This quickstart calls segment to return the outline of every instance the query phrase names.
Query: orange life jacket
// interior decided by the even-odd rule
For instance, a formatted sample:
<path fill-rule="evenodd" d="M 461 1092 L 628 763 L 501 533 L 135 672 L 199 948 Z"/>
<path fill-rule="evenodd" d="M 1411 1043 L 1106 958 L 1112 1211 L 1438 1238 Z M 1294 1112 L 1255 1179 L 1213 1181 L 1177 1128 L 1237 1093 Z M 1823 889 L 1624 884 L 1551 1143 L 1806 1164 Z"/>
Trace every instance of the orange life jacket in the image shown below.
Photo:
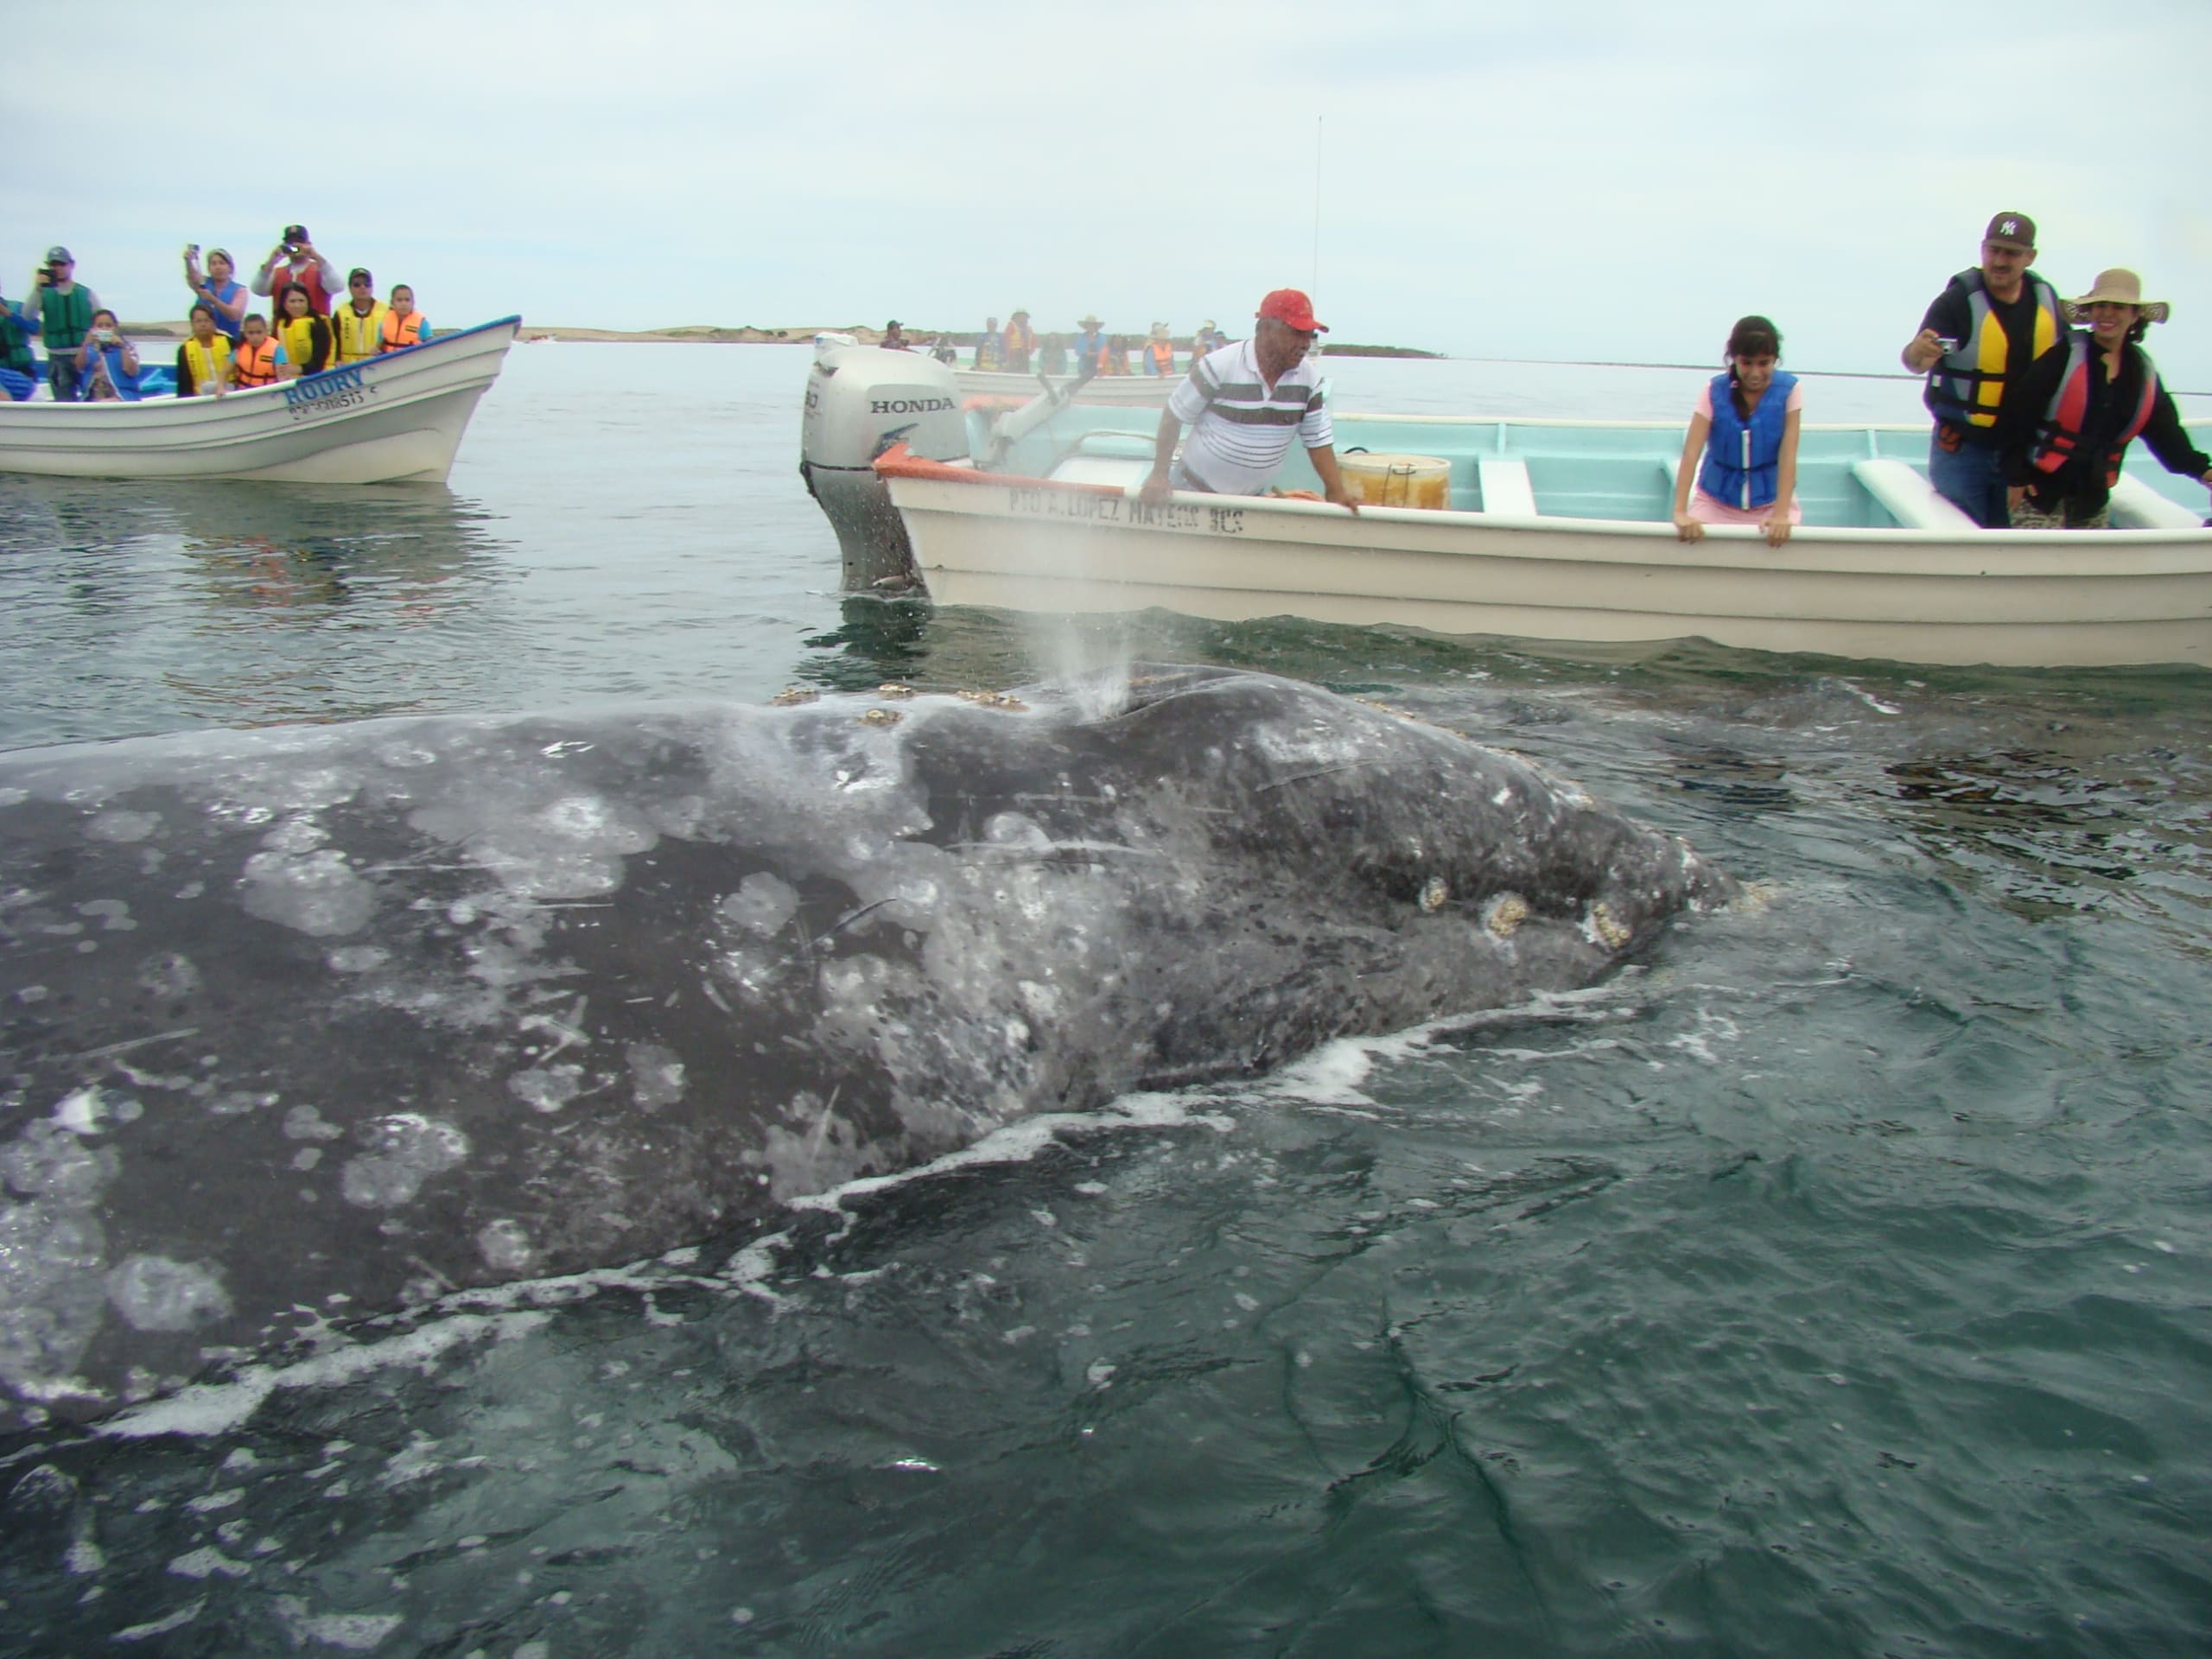
<path fill-rule="evenodd" d="M 1173 372 L 1173 349 L 1172 340 L 1154 340 L 1147 342 L 1146 351 L 1156 366 L 1156 372 L 1163 377 Z"/>
<path fill-rule="evenodd" d="M 276 379 L 276 341 L 265 335 L 259 346 L 251 345 L 242 339 L 232 355 L 237 385 L 245 388 L 272 385 Z"/>
<path fill-rule="evenodd" d="M 423 324 L 423 313 L 412 310 L 404 319 L 387 309 L 383 320 L 379 352 L 391 352 L 419 344 Z"/>

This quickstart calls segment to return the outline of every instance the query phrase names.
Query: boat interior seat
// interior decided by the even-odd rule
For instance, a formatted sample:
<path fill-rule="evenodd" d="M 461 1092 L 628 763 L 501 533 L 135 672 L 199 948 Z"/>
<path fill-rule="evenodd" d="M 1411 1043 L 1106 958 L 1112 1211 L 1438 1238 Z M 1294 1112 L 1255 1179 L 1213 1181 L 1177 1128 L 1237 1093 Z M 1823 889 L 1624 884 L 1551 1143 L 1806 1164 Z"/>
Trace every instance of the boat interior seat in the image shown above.
<path fill-rule="evenodd" d="M 2124 474 L 2110 491 L 2111 523 L 2116 527 L 2142 529 L 2194 530 L 2202 528 L 2202 515 L 2170 499 L 2140 480 Z"/>
<path fill-rule="evenodd" d="M 1534 517 L 1539 512 L 1526 463 L 1517 459 L 1480 459 L 1476 462 L 1481 505 L 1480 512 Z"/>
<path fill-rule="evenodd" d="M 1110 486 L 1131 492 L 1141 486 L 1151 470 L 1150 457 L 1077 453 L 1065 456 L 1052 468 L 1049 477 L 1057 481 Z"/>
<path fill-rule="evenodd" d="M 1891 458 L 1859 460 L 1851 464 L 1852 475 L 1903 528 L 1948 531 L 1980 528 L 1968 515 L 1935 490 L 1923 474 L 1904 461 Z"/>

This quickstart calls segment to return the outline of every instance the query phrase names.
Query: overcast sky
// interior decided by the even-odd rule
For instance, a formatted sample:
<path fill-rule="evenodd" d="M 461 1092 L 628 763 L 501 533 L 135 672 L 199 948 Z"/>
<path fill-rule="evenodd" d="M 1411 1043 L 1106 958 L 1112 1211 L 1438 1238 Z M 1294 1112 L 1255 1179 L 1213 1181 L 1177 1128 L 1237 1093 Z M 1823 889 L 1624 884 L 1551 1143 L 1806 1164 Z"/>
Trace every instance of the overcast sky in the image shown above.
<path fill-rule="evenodd" d="M 1745 311 L 1771 315 L 1797 368 L 1886 371 L 1948 275 L 1973 262 L 1989 214 L 2018 208 L 2039 221 L 2040 270 L 2071 296 L 2108 264 L 2133 265 L 2177 315 L 2149 342 L 2176 385 L 2212 391 L 2212 210 L 2202 202 L 2212 0 L 2132 0 L 2126 8 L 1910 0 L 1755 5 L 1629 0 L 1045 4 L 467 3 L 200 11 L 123 0 L 91 9 L 12 7 L 8 29 L 10 168 L 0 278 L 16 298 L 48 242 L 71 246 L 82 278 L 130 320 L 181 315 L 181 245 L 227 245 L 250 269 L 296 219 L 336 263 L 410 283 L 440 327 L 518 312 L 535 323 L 637 327 L 684 324 L 974 326 L 1025 305 L 1045 331 L 1093 308 L 1119 330 L 1213 318 L 1241 334 L 1265 289 L 1307 286 L 1336 336 L 1478 356 L 1706 363 Z M 262 48 L 218 48 L 207 29 L 219 15 L 249 32 L 283 26 Z"/>

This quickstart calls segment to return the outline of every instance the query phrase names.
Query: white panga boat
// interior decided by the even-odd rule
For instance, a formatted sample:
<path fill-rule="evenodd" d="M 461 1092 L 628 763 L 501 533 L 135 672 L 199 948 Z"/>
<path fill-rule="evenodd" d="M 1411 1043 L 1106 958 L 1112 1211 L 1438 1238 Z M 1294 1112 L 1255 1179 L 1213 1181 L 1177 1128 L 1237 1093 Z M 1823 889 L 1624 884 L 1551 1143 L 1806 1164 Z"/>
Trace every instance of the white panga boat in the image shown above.
<path fill-rule="evenodd" d="M 211 397 L 90 404 L 0 401 L 0 471 L 64 476 L 142 479 L 247 479 L 327 483 L 445 480 L 473 410 L 496 377 L 521 321 L 512 316 L 362 362 L 265 387 Z"/>
<path fill-rule="evenodd" d="M 1697 639 L 1745 649 L 1923 663 L 2021 666 L 2212 664 L 2212 541 L 2200 484 L 2171 478 L 2139 445 L 2113 496 L 2112 531 L 1982 531 L 1926 480 L 1927 426 L 1809 425 L 1802 431 L 1798 490 L 1807 521 L 1777 550 L 1751 528 L 1712 528 L 1698 543 L 1679 542 L 1669 517 L 1684 424 L 1342 413 L 1334 416 L 1338 460 L 1374 499 L 1436 501 L 1436 506 L 1367 505 L 1357 515 L 1320 501 L 1177 493 L 1156 506 L 1135 499 L 1154 452 L 1156 415 L 1041 399 L 1010 415 L 958 407 L 948 386 L 860 385 L 880 367 L 823 351 L 809 385 L 804 467 L 843 542 L 849 587 L 919 586 L 935 603 L 1064 614 L 1161 608 L 1230 621 L 1287 615 L 1332 623 L 1587 644 Z M 1283 487 L 1319 488 L 1302 451 L 1294 444 Z"/>

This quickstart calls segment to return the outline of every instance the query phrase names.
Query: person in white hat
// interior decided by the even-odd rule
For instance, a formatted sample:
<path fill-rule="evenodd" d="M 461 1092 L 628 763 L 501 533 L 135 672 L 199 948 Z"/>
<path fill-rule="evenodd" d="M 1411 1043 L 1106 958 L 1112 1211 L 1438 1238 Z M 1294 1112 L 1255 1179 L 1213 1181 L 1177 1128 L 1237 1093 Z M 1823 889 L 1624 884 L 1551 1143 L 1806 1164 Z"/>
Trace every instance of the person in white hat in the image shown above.
<path fill-rule="evenodd" d="M 2021 387 L 2034 423 L 2009 439 L 2005 450 L 2010 520 L 2012 528 L 2109 528 L 2109 494 L 2119 480 L 2126 448 L 2139 436 L 2167 469 L 2212 486 L 2212 459 L 2194 446 L 2152 360 L 2139 345 L 2151 323 L 2166 321 L 2171 308 L 2165 301 L 2144 301 L 2139 276 L 2131 270 L 2114 268 L 2101 272 L 2089 292 L 2064 304 L 2069 321 L 2087 326 L 2070 330 L 2063 347 L 2037 364 Z"/>

